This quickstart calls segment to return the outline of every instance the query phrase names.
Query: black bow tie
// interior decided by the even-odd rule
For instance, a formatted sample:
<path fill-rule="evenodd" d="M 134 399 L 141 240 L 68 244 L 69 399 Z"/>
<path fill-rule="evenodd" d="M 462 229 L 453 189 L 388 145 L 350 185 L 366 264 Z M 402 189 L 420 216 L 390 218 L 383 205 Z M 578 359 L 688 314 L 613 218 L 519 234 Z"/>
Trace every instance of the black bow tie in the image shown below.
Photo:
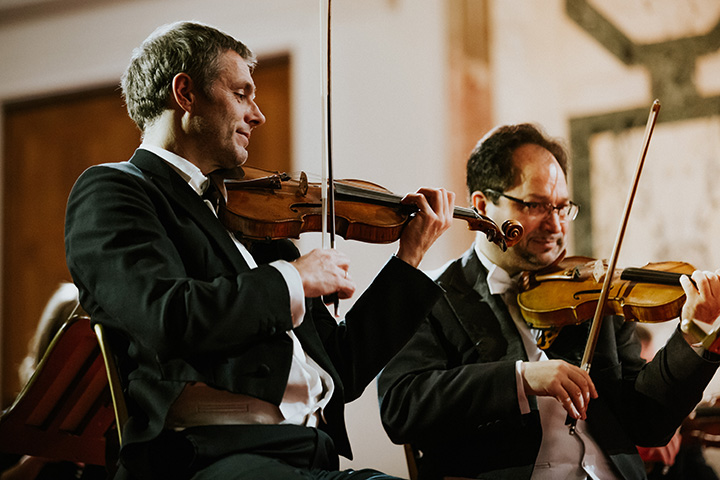
<path fill-rule="evenodd" d="M 207 187 L 202 195 L 202 199 L 209 201 L 215 211 L 217 212 L 220 205 L 224 200 L 224 199 L 219 189 L 216 185 L 212 180 L 208 180 Z"/>

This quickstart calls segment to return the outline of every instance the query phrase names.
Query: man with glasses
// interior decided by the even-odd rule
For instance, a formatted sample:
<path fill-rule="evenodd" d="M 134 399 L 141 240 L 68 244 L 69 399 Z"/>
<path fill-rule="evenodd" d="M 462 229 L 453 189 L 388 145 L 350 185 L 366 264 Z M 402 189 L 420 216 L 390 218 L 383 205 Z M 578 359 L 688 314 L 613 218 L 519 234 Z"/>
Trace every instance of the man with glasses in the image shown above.
<path fill-rule="evenodd" d="M 645 478 L 645 469 L 634 445 L 662 445 L 670 439 L 684 417 L 694 408 L 717 368 L 719 355 L 691 346 L 679 329 L 653 361 L 645 366 L 634 324 L 613 316 L 604 320 L 590 373 L 579 368 L 591 322 L 563 328 L 553 341 L 538 345 L 543 333 L 526 325 L 517 305 L 517 283 L 522 272 L 533 272 L 553 264 L 565 251 L 568 226 L 580 209 L 570 200 L 566 178 L 568 159 L 563 147 L 532 124 L 500 126 L 485 136 L 471 154 L 467 166 L 467 183 L 474 208 L 499 224 L 511 218 L 522 223 L 525 232 L 521 241 L 503 253 L 478 240 L 462 257 L 446 266 L 437 279 L 445 294 L 405 348 L 388 365 L 378 379 L 382 422 L 392 441 L 413 445 L 421 480 L 451 477 L 521 479 L 582 479 Z M 682 318 L 712 322 L 720 312 L 720 281 L 716 274 L 697 272 L 692 275 L 697 289 L 684 276 L 683 285 L 688 296 Z M 577 423 L 572 435 L 567 423 L 569 418 Z"/>

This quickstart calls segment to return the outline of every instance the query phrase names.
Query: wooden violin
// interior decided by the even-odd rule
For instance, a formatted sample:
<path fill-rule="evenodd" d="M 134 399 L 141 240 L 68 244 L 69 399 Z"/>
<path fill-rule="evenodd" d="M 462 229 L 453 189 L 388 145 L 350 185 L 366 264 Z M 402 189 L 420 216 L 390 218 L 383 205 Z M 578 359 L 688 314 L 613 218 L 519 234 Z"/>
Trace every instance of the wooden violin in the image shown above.
<path fill-rule="evenodd" d="M 304 171 L 297 180 L 285 173 L 273 172 L 245 165 L 243 179 L 228 179 L 224 181 L 228 196 L 227 201 L 220 209 L 219 217 L 226 227 L 248 239 L 267 240 L 286 238 L 298 238 L 302 232 L 322 232 L 322 184 L 308 182 Z M 370 243 L 390 243 L 399 239 L 405 225 L 417 210 L 416 206 L 400 204 L 402 198 L 384 188 L 364 180 L 337 180 L 333 182 L 335 198 L 334 216 L 336 233 L 346 239 Z M 488 240 L 504 250 L 518 242 L 524 229 L 518 222 L 509 220 L 499 227 L 489 218 L 470 208 L 455 207 L 454 217 L 467 221 L 470 229 L 485 233 Z"/>
<path fill-rule="evenodd" d="M 523 275 L 521 282 L 521 292 L 518 296 L 518 304 L 525 320 L 535 328 L 544 329 L 555 329 L 568 325 L 579 324 L 591 319 L 598 306 L 601 289 L 607 274 L 608 262 L 585 257 L 575 256 L 566 258 L 540 271 Z M 641 268 L 615 269 L 611 280 L 607 299 L 603 308 L 603 315 L 621 315 L 628 321 L 649 322 L 664 322 L 679 317 L 685 301 L 685 294 L 679 282 L 680 275 L 691 275 L 695 267 L 685 262 L 665 262 L 649 263 Z"/>

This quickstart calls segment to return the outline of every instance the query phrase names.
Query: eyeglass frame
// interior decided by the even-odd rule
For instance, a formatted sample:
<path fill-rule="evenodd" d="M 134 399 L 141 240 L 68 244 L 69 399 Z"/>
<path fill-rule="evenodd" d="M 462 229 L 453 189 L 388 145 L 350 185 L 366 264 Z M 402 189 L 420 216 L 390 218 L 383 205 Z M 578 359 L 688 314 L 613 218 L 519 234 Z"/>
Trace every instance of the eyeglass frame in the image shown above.
<path fill-rule="evenodd" d="M 528 202 L 493 189 L 485 189 L 482 193 L 491 193 L 506 198 L 523 206 L 528 209 L 528 212 L 532 215 L 531 211 L 541 206 L 544 208 L 543 216 L 547 216 L 553 211 L 557 212 L 558 216 L 561 220 L 574 221 L 578 214 L 580 206 L 577 204 L 569 200 L 567 204 L 560 206 L 554 205 L 549 202 Z M 567 209 L 567 213 L 564 217 L 561 213 L 561 209 Z M 569 214 L 575 212 L 571 215 Z"/>

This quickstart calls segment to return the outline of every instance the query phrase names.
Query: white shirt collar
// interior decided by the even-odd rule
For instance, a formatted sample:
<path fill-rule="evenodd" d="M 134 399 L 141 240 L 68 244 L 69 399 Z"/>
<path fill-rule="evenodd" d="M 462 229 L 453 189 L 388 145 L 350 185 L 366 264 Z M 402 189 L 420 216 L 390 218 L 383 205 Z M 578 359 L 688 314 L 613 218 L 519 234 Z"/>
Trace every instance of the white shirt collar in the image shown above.
<path fill-rule="evenodd" d="M 139 148 L 149 151 L 159 156 L 175 170 L 191 187 L 198 195 L 202 195 L 207 188 L 209 180 L 196 165 L 176 154 L 160 147 L 143 142 Z"/>
<path fill-rule="evenodd" d="M 516 283 L 505 270 L 492 262 L 481 252 L 476 242 L 474 245 L 474 251 L 483 265 L 488 270 L 487 281 L 488 287 L 491 294 L 502 294 L 512 288 L 515 288 Z"/>

